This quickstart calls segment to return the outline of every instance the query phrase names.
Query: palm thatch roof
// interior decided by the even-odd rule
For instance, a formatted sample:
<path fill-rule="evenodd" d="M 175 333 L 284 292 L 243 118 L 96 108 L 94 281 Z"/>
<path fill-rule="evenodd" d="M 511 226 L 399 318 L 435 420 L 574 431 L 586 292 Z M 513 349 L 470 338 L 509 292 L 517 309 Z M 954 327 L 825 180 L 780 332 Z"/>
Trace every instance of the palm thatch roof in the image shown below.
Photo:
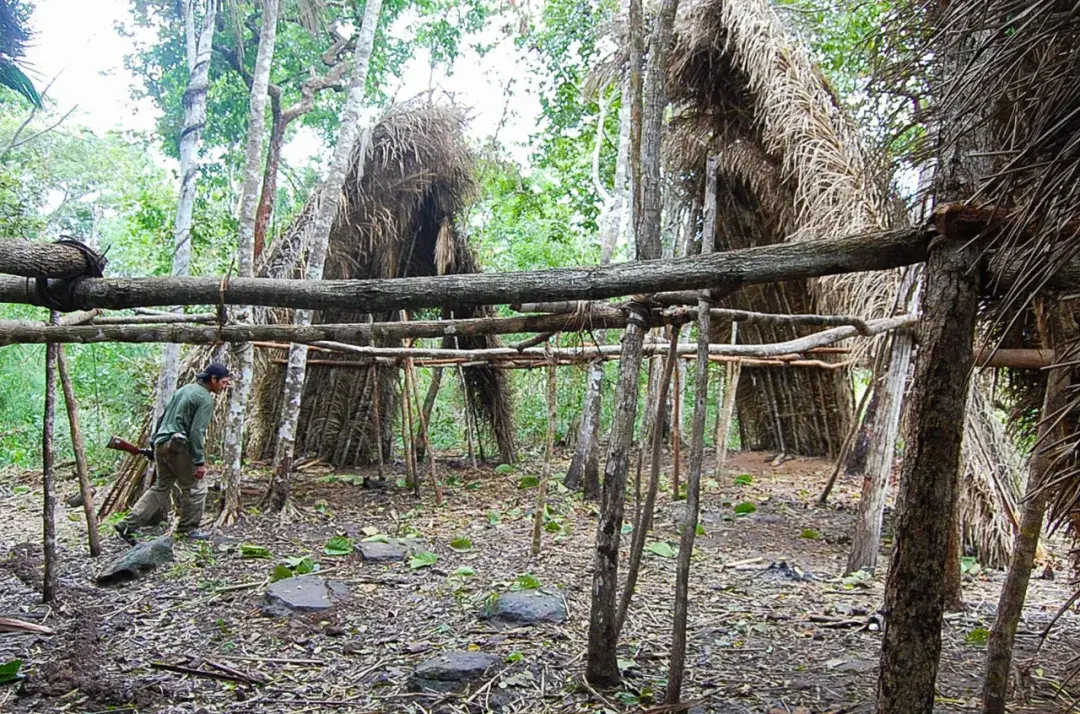
<path fill-rule="evenodd" d="M 915 159 L 947 165 L 966 162 L 975 167 L 964 174 L 968 184 L 960 197 L 994 212 L 985 243 L 1001 261 L 1008 261 L 1020 276 L 994 306 L 1003 328 L 993 334 L 1006 340 L 1034 331 L 1030 305 L 1035 296 L 1062 265 L 1080 255 L 1080 59 L 1080 17 L 1073 4 L 1054 0 L 959 0 L 943 4 L 912 1 L 898 5 L 900 13 L 888 39 L 901 50 L 884 68 L 884 90 L 905 94 L 916 81 L 925 89 L 919 120 L 935 130 L 926 132 Z M 1069 415 L 1064 415 L 1073 426 L 1068 440 L 1058 445 L 1059 474 L 1054 481 L 1050 513 L 1053 525 L 1070 524 L 1076 536 L 1080 534 L 1080 435 L 1075 427 L 1080 409 L 1080 395 L 1077 391 Z M 1019 402 L 1037 405 L 1044 379 L 1027 380 L 1031 392 Z M 1080 312 L 1074 303 L 1058 303 L 1076 318 Z M 932 186 L 938 196 L 950 187 Z M 1058 345 L 1059 354 L 1071 347 Z"/>
<path fill-rule="evenodd" d="M 876 174 L 855 126 L 841 108 L 824 76 L 814 67 L 805 48 L 783 25 L 768 0 L 701 0 L 681 6 L 668 83 L 675 118 L 666 151 L 672 172 L 683 177 L 690 192 L 702 192 L 704 167 L 710 153 L 719 156 L 717 242 L 719 250 L 790 241 L 813 241 L 861 231 L 881 230 L 905 219 L 889 198 L 887 177 Z M 778 368 L 753 369 L 740 385 L 738 408 L 744 443 L 751 447 L 782 448 L 810 453 L 833 453 L 843 440 L 853 407 L 846 370 L 795 374 Z M 1023 464 L 978 385 L 972 389 L 970 418 L 966 428 L 963 508 L 967 540 L 990 562 L 1002 563 L 1009 551 Z M 894 311 L 900 284 L 898 271 L 783 283 L 740 291 L 726 301 L 735 307 L 766 312 L 833 312 L 878 317 Z M 793 333 L 763 328 L 748 338 L 765 342 L 791 338 Z"/>
<path fill-rule="evenodd" d="M 331 230 L 325 274 L 326 279 L 385 278 L 478 272 L 479 263 L 454 221 L 475 195 L 474 157 L 463 135 L 464 116 L 461 110 L 422 99 L 393 107 L 376 123 L 362 156 L 359 142 L 343 192 L 341 208 Z M 380 366 L 372 372 L 321 365 L 309 366 L 296 442 L 297 452 L 319 456 L 337 465 L 369 463 L 375 459 L 375 438 L 372 415 L 374 389 L 378 388 L 383 442 L 388 444 L 397 406 L 395 389 L 400 375 L 396 367 Z M 487 425 L 504 460 L 513 460 L 516 451 L 509 386 L 504 372 L 487 367 L 465 368 L 468 402 L 477 415 L 476 423 Z M 265 354 L 257 365 L 250 452 L 268 457 L 274 449 L 284 367 L 269 362 Z M 285 233 L 271 245 L 263 262 L 262 273 L 286 276 L 301 271 L 304 261 L 298 237 L 304 234 L 318 198 L 311 199 Z M 397 321 L 399 314 L 371 315 L 351 310 L 330 310 L 315 314 L 315 322 Z M 461 349 L 497 346 L 497 336 L 460 338 Z M 490 308 L 460 306 L 443 316 L 471 317 L 489 314 Z M 287 311 L 267 311 L 265 319 L 278 322 L 288 319 Z"/>

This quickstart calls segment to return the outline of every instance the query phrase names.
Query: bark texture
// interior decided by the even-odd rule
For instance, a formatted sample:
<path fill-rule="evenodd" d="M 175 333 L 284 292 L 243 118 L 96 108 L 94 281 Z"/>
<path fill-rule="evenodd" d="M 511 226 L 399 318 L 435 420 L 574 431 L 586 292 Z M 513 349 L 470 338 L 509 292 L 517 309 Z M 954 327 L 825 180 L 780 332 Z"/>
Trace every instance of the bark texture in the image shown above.
<path fill-rule="evenodd" d="M 42 602 L 49 603 L 55 599 L 57 588 L 57 562 L 55 509 L 56 505 L 54 435 L 56 392 L 57 353 L 60 345 L 49 345 L 46 349 L 45 399 L 42 438 L 43 512 L 43 577 Z M 54 321 L 57 313 L 53 313 Z"/>
<path fill-rule="evenodd" d="M 957 238 L 940 241 L 927 260 L 924 311 L 916 336 L 921 349 L 917 358 L 911 408 L 911 427 L 905 451 L 899 499 L 896 545 L 886 584 L 885 607 L 888 623 L 883 642 L 877 697 L 878 711 L 893 714 L 928 714 L 933 710 L 936 676 L 940 654 L 944 580 L 950 524 L 957 503 L 959 462 L 969 379 L 978 292 L 978 247 Z"/>
<path fill-rule="evenodd" d="M 698 306 L 698 325 L 697 358 L 695 380 L 695 400 L 692 425 L 690 467 L 687 480 L 686 498 L 676 576 L 673 633 L 665 700 L 669 705 L 680 702 L 684 672 L 687 638 L 686 633 L 689 605 L 689 580 L 692 555 L 700 508 L 700 489 L 704 455 L 705 422 L 708 397 L 709 342 L 711 331 L 708 295 L 703 295 Z M 702 255 L 714 252 L 716 209 L 715 200 L 715 177 L 717 169 L 717 156 L 711 155 L 707 162 L 707 182 L 705 210 L 705 229 L 702 236 Z"/>
<path fill-rule="evenodd" d="M 1005 714 L 1013 648 L 1033 567 L 1050 491 L 1042 487 L 1052 480 L 1059 465 L 1056 459 L 1054 444 L 1059 444 L 1067 432 L 1066 423 L 1061 417 L 1068 405 L 1071 380 L 1070 368 L 1060 368 L 1049 371 L 1040 418 L 1035 451 L 1031 457 L 1029 475 L 1019 529 L 1015 535 L 1012 559 L 999 599 L 996 615 L 987 646 L 987 661 L 983 692 L 983 714 Z M 1044 347 L 1059 349 L 1077 336 L 1075 326 L 1060 307 L 1050 308 L 1047 322 L 1040 325 Z"/>
<path fill-rule="evenodd" d="M 262 0 L 262 23 L 250 94 L 244 180 L 241 190 L 238 257 L 238 276 L 246 278 L 253 277 L 255 228 L 268 87 L 277 29 L 279 0 Z M 229 396 L 228 415 L 224 440 L 224 503 L 218 519 L 218 525 L 229 525 L 239 516 L 244 423 L 253 375 L 253 346 L 248 342 L 233 343 L 230 356 L 234 367 L 232 383 Z M 250 306 L 243 306 L 235 313 L 235 321 L 240 324 L 249 324 L 254 320 Z"/>
<path fill-rule="evenodd" d="M 82 252 L 73 246 L 44 243 L 33 243 L 16 239 L 0 239 L 0 273 L 32 278 L 50 278 L 65 279 L 81 276 L 86 270 L 87 264 Z"/>
<path fill-rule="evenodd" d="M 858 514 L 845 574 L 864 569 L 872 571 L 876 568 L 889 478 L 891 474 L 903 403 L 904 392 L 913 348 L 913 337 L 909 329 L 893 332 L 888 374 L 879 402 L 880 426 L 872 442 L 867 462 Z"/>
<path fill-rule="evenodd" d="M 172 276 L 185 276 L 189 274 L 192 251 L 190 237 L 198 171 L 198 152 L 201 135 L 206 123 L 209 76 L 218 0 L 208 0 L 200 26 L 196 27 L 195 7 L 197 0 L 184 0 L 183 7 L 186 38 L 186 53 L 189 72 L 189 82 L 183 96 L 184 121 L 179 140 L 181 183 L 174 229 L 174 250 L 171 272 Z M 164 410 L 165 404 L 176 388 L 180 349 L 180 344 L 169 343 L 164 346 L 160 377 L 158 383 L 153 421 L 156 422 Z M 181 301 L 170 301 L 162 304 L 188 304 Z M 205 301 L 211 304 L 217 301 Z"/>
<path fill-rule="evenodd" d="M 91 557 L 97 557 L 101 552 L 100 535 L 93 500 L 85 451 L 85 445 L 80 426 L 79 406 L 75 395 L 63 345 L 56 345 L 57 368 L 64 394 L 81 498 L 87 525 L 88 544 Z"/>
<path fill-rule="evenodd" d="M 638 384 L 646 326 L 644 311 L 633 310 L 622 340 L 623 355 L 616 392 L 616 406 L 602 488 L 602 501 L 596 539 L 586 666 L 586 680 L 598 686 L 612 686 L 620 680 L 616 654 L 619 633 L 617 624 L 618 572 L 619 548 L 629 462 L 638 397 Z"/>
<path fill-rule="evenodd" d="M 473 304 L 514 304 L 560 300 L 590 300 L 671 290 L 731 288 L 853 272 L 881 270 L 923 262 L 932 233 L 914 228 L 816 241 L 776 244 L 713 254 L 660 260 L 648 259 L 606 266 L 499 273 L 487 273 L 362 280 L 334 280 L 232 279 L 223 289 L 220 277 L 83 279 L 74 287 L 73 298 L 79 309 L 122 309 L 174 304 L 244 304 L 301 309 L 339 308 L 374 313 L 405 309 Z M 19 278 L 0 278 L 0 302 L 42 304 L 32 288 Z"/>
<path fill-rule="evenodd" d="M 330 231 L 337 209 L 354 145 L 357 139 L 370 57 L 383 0 L 369 0 L 365 7 L 363 23 L 359 32 L 354 57 L 352 75 L 337 142 L 327 175 L 320 189 L 320 204 L 311 225 L 308 243 L 310 247 L 306 277 L 308 281 L 321 281 L 327 253 Z M 274 473 L 271 485 L 271 503 L 278 508 L 284 507 L 289 498 L 289 485 L 296 431 L 306 371 L 307 345 L 294 344 L 290 350 L 285 379 L 285 386 Z M 294 324 L 301 326 L 310 326 L 312 315 L 309 309 L 299 309 L 294 317 Z M 364 170 L 361 162 L 358 172 Z M 366 131 L 362 140 L 368 139 Z"/>

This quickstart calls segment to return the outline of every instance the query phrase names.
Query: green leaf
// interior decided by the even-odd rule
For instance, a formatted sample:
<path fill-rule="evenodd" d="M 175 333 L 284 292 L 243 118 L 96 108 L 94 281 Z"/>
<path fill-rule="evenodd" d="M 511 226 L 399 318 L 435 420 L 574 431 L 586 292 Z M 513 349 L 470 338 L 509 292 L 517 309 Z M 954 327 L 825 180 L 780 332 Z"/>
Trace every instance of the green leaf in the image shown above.
<path fill-rule="evenodd" d="M 646 545 L 645 550 L 661 557 L 668 558 L 675 558 L 677 553 L 676 549 L 672 547 L 669 543 L 661 541 L 653 541 Z"/>
<path fill-rule="evenodd" d="M 12 488 L 13 494 L 24 494 L 29 493 L 30 489 L 24 485 L 17 485 Z M 17 662 L 19 660 L 12 660 Z"/>
<path fill-rule="evenodd" d="M 510 464 L 502 463 L 495 468 L 495 472 L 499 474 L 507 474 L 512 472 L 513 468 Z"/>
<path fill-rule="evenodd" d="M 487 515 L 488 519 L 490 525 L 499 525 L 501 521 L 501 514 L 496 510 L 490 510 Z"/>
<path fill-rule="evenodd" d="M 437 561 L 438 557 L 435 553 L 427 551 L 422 551 L 415 554 L 410 560 L 410 568 L 417 569 L 433 566 Z"/>
<path fill-rule="evenodd" d="M 451 541 L 450 544 L 451 549 L 457 552 L 467 552 L 472 550 L 473 546 L 470 539 L 461 537 L 463 538 L 457 538 Z"/>
<path fill-rule="evenodd" d="M 617 658 L 617 664 L 619 671 L 624 671 L 632 668 L 636 666 L 637 664 L 635 660 L 629 659 Z"/>
<path fill-rule="evenodd" d="M 704 527 L 701 523 L 698 523 L 696 527 L 696 535 L 701 536 L 706 536 L 707 533 Z"/>
<path fill-rule="evenodd" d="M 990 634 L 988 629 L 984 628 L 975 628 L 966 635 L 965 640 L 967 644 L 974 646 L 984 646 L 987 644 Z"/>
<path fill-rule="evenodd" d="M 741 474 L 735 477 L 734 482 L 737 485 L 753 485 L 753 477 L 749 474 Z"/>
<path fill-rule="evenodd" d="M 245 543 L 240 546 L 240 551 L 241 557 L 246 559 L 267 558 L 272 557 L 269 549 L 263 546 Z"/>
<path fill-rule="evenodd" d="M 548 520 L 544 526 L 544 530 L 551 533 L 557 533 L 563 531 L 563 525 L 559 521 L 553 520 Z"/>
<path fill-rule="evenodd" d="M 539 486 L 539 478 L 536 476 L 522 476 L 518 482 L 518 487 L 521 489 L 533 488 Z"/>
<path fill-rule="evenodd" d="M 751 502 L 742 502 L 734 506 L 734 512 L 738 515 L 746 515 L 751 514 L 757 511 L 757 506 Z"/>
<path fill-rule="evenodd" d="M 466 566 L 460 566 L 451 574 L 459 577 L 472 577 L 476 575 L 476 571 L 472 567 Z"/>
<path fill-rule="evenodd" d="M 541 582 L 531 573 L 526 573 L 517 576 L 516 582 L 511 587 L 512 590 L 530 590 L 539 589 L 541 586 Z"/>
<path fill-rule="evenodd" d="M 637 706 L 641 704 L 640 698 L 635 694 L 629 691 L 621 690 L 615 695 L 619 702 L 625 706 Z"/>
<path fill-rule="evenodd" d="M 816 530 L 811 528 L 804 528 L 801 532 L 800 537 L 806 539 L 815 540 L 819 540 L 821 537 L 820 533 Z"/>
<path fill-rule="evenodd" d="M 289 567 L 283 564 L 279 564 L 275 566 L 270 575 L 270 582 L 275 582 L 292 577 L 294 573 Z"/>
<path fill-rule="evenodd" d="M 524 655 L 520 652 L 516 651 L 511 653 L 506 657 L 505 661 L 508 663 L 520 662 L 524 659 Z"/>
<path fill-rule="evenodd" d="M 331 538 L 326 545 L 323 552 L 328 555 L 335 556 L 345 556 L 349 555 L 353 552 L 354 548 L 352 541 L 346 536 L 339 535 Z"/>
<path fill-rule="evenodd" d="M 634 529 L 632 523 L 624 523 L 621 528 L 621 534 L 627 534 L 631 533 Z"/>
<path fill-rule="evenodd" d="M 969 574 L 973 576 L 977 575 L 982 572 L 982 568 L 975 557 L 967 556 L 961 557 L 961 572 L 965 574 Z"/>
<path fill-rule="evenodd" d="M 362 539 L 362 542 L 372 542 L 389 543 L 390 541 L 389 537 L 385 534 L 378 533 Z"/>
<path fill-rule="evenodd" d="M 0 684 L 6 684 L 15 681 L 19 678 L 19 672 L 22 662 L 20 659 L 13 659 L 0 665 Z"/>

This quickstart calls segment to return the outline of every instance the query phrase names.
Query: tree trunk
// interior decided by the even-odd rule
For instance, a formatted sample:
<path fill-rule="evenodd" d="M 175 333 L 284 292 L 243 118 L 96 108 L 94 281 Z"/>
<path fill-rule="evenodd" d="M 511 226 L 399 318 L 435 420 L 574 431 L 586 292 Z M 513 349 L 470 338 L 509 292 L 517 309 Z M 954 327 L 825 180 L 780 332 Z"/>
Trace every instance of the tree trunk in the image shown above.
<path fill-rule="evenodd" d="M 179 141 L 181 184 L 174 228 L 174 249 L 171 274 L 175 276 L 186 276 L 190 273 L 191 254 L 191 228 L 196 189 L 199 143 L 205 123 L 213 38 L 218 0 L 208 0 L 206 9 L 197 37 L 195 25 L 194 0 L 186 0 L 183 5 L 186 36 L 186 46 L 189 74 L 189 82 L 183 96 L 184 122 Z M 170 343 L 163 348 L 162 364 L 152 422 L 156 423 L 164 411 L 165 403 L 175 390 L 178 376 L 180 344 Z"/>
<path fill-rule="evenodd" d="M 80 491 L 87 527 L 89 550 L 91 557 L 97 557 L 101 552 L 100 537 L 89 476 L 89 470 L 86 459 L 85 446 L 80 426 L 79 407 L 75 395 L 63 345 L 56 345 L 57 367 L 65 399 Z"/>
<path fill-rule="evenodd" d="M 531 550 L 531 555 L 536 558 L 540 552 L 542 532 L 546 505 L 546 492 L 553 453 L 557 411 L 556 366 L 549 363 L 546 370 L 547 386 L 546 394 L 547 398 L 547 428 L 545 444 L 545 458 L 538 486 L 536 510 L 534 517 Z"/>
<path fill-rule="evenodd" d="M 279 97 L 275 96 L 272 100 L 272 122 L 260 196 L 255 221 L 253 255 L 257 260 L 266 246 L 266 236 L 273 213 L 276 201 L 277 178 L 282 148 L 288 123 L 282 112 Z"/>
<path fill-rule="evenodd" d="M 867 463 L 856 526 L 845 574 L 864 569 L 872 571 L 876 568 L 888 483 L 892 468 L 913 344 L 913 337 L 909 329 L 893 332 L 889 366 L 885 386 L 879 401 L 879 413 L 882 422 L 875 436 Z"/>
<path fill-rule="evenodd" d="M 616 655 L 619 632 L 617 627 L 618 561 L 628 468 L 638 397 L 638 384 L 646 326 L 643 307 L 635 303 L 631 305 L 630 319 L 623 337 L 623 351 L 616 394 L 616 406 L 602 488 L 602 502 L 596 537 L 586 670 L 586 680 L 598 686 L 610 686 L 620 681 Z"/>
<path fill-rule="evenodd" d="M 320 189 L 321 201 L 310 229 L 310 252 L 307 269 L 307 280 L 321 282 L 328 246 L 330 229 L 337 213 L 338 203 L 357 137 L 369 62 L 382 0 L 369 0 L 365 7 L 363 23 L 356 44 L 352 77 L 342 118 L 341 127 L 328 173 Z M 273 504 L 282 509 L 287 504 L 296 428 L 306 370 L 307 346 L 295 343 L 290 349 L 274 473 L 271 486 Z M 294 323 L 303 326 L 311 325 L 311 311 L 300 309 L 294 317 Z M 365 131 L 362 138 L 361 156 L 368 141 L 369 132 Z M 364 168 L 361 159 L 359 172 Z"/>
<path fill-rule="evenodd" d="M 668 705 L 680 702 L 687 640 L 686 636 L 689 602 L 689 581 L 691 560 L 700 508 L 700 486 L 704 455 L 705 423 L 708 393 L 709 346 L 711 330 L 708 294 L 703 294 L 698 306 L 698 352 L 695 385 L 695 401 L 692 424 L 690 465 L 676 576 L 672 650 L 669 665 L 665 700 Z M 716 212 L 715 186 L 718 157 L 712 154 L 707 161 L 707 175 L 705 213 L 705 228 L 702 239 L 702 255 L 714 251 Z"/>
<path fill-rule="evenodd" d="M 55 457 L 53 447 L 56 393 L 56 377 L 58 345 L 47 345 L 46 352 L 45 398 L 42 439 L 43 509 L 43 538 L 44 566 L 42 596 L 42 603 L 50 603 L 55 599 L 57 587 L 57 563 L 55 515 L 56 497 L 54 474 Z M 53 321 L 57 319 L 57 313 L 53 312 Z"/>
<path fill-rule="evenodd" d="M 342 309 L 372 313 L 467 304 L 516 304 L 557 300 L 594 300 L 661 291 L 695 289 L 732 290 L 736 287 L 853 272 L 882 270 L 923 262 L 931 231 L 905 229 L 809 242 L 781 243 L 709 255 L 659 260 L 651 259 L 597 267 L 581 267 L 505 273 L 483 273 L 384 279 L 320 281 L 234 278 L 223 289 L 221 277 L 106 278 L 81 280 L 70 289 L 76 309 L 124 309 L 174 304 L 243 304 L 302 309 Z M 16 277 L 0 277 L 0 302 L 43 304 L 34 287 Z M 1008 277 L 1004 272 L 991 278 Z M 1068 286 L 1063 277 L 1059 285 Z"/>
<path fill-rule="evenodd" d="M 961 559 L 962 551 L 962 525 L 960 509 L 956 506 L 949 527 L 944 582 L 943 605 L 946 612 L 959 612 L 965 609 L 962 594 L 962 563 Z"/>
<path fill-rule="evenodd" d="M 870 400 L 862 416 L 862 422 L 858 429 L 854 444 L 848 454 L 843 469 L 846 474 L 850 476 L 863 475 L 866 471 L 871 446 L 874 441 L 873 435 L 877 430 L 877 424 L 881 394 L 874 383 L 867 387 L 871 392 Z"/>
<path fill-rule="evenodd" d="M 616 630 L 621 633 L 636 586 L 647 535 L 651 528 L 654 513 L 656 496 L 659 488 L 663 436 L 662 429 L 667 401 L 668 388 L 672 381 L 674 362 L 672 355 L 674 349 L 669 349 L 657 387 L 656 412 L 649 435 L 651 451 L 650 476 L 644 504 L 639 517 L 635 521 L 627 574 L 618 608 Z M 678 333 L 672 330 L 671 343 L 672 348 L 677 344 Z"/>
<path fill-rule="evenodd" d="M 431 422 L 431 416 L 441 383 L 443 372 L 443 367 L 434 367 L 432 370 L 432 377 L 430 382 L 422 404 L 421 413 L 422 422 L 424 425 L 424 432 L 421 439 L 419 440 L 417 449 L 418 459 L 423 460 L 426 458 L 429 438 L 429 426 Z"/>
<path fill-rule="evenodd" d="M 987 661 L 983 692 L 983 714 L 1005 714 L 1009 676 L 1016 633 L 1023 609 L 1050 491 L 1042 487 L 1051 481 L 1061 466 L 1056 458 L 1055 447 L 1067 434 L 1066 422 L 1060 417 L 1068 407 L 1071 377 L 1069 368 L 1057 368 L 1048 372 L 1035 449 L 1030 462 L 1029 477 L 1022 509 L 1020 527 L 1015 536 L 1011 563 L 999 597 L 995 621 L 991 630 L 987 648 Z M 1040 325 L 1044 347 L 1058 349 L 1076 337 L 1074 329 L 1069 329 L 1062 307 L 1050 307 L 1046 322 Z"/>
<path fill-rule="evenodd" d="M 603 372 L 602 362 L 591 363 L 586 382 L 586 390 L 583 400 L 582 416 L 574 455 L 564 480 L 564 486 L 575 490 L 584 483 L 587 500 L 599 498 L 599 425 L 602 396 Z M 630 112 L 629 81 L 622 81 L 622 96 L 619 115 L 619 133 L 614 187 L 604 203 L 604 214 L 601 218 L 601 244 L 600 265 L 608 265 L 620 238 L 625 232 L 627 209 L 627 170 L 630 145 Z M 596 341 L 603 343 L 605 335 L 599 330 L 596 334 Z M 602 138 L 602 133 L 597 139 L 598 143 Z"/>
<path fill-rule="evenodd" d="M 50 243 L 30 242 L 18 239 L 8 239 L 0 238 L 0 273 L 32 278 L 68 279 L 84 275 L 87 269 L 87 262 L 83 253 L 78 249 L 70 245 Z"/>
<path fill-rule="evenodd" d="M 238 276 L 246 278 L 253 278 L 254 240 L 263 138 L 265 131 L 265 110 L 270 73 L 275 47 L 279 0 L 262 0 L 262 24 L 250 95 L 244 181 L 241 189 L 238 258 Z M 239 516 L 242 473 L 243 434 L 247 404 L 253 376 L 253 346 L 248 342 L 238 342 L 232 344 L 231 357 L 234 368 L 232 384 L 229 395 L 228 416 L 224 440 L 224 502 L 217 521 L 218 526 L 231 525 Z M 252 310 L 248 305 L 236 311 L 235 322 L 239 324 L 252 324 Z"/>
<path fill-rule="evenodd" d="M 564 485 L 571 490 L 577 490 L 584 482 L 587 498 L 595 498 L 599 496 L 598 445 L 603 373 L 603 360 L 593 360 L 589 365 L 579 433 L 574 455 L 564 480 Z"/>
<path fill-rule="evenodd" d="M 972 351 L 979 282 L 979 248 L 961 238 L 945 238 L 933 248 L 927 262 L 923 317 L 919 322 L 917 339 L 920 349 L 916 363 L 909 438 L 906 444 L 898 503 L 896 546 L 887 578 L 885 604 L 888 621 L 883 643 L 877 697 L 878 711 L 893 714 L 927 714 L 933 710 L 935 681 L 940 653 L 945 568 L 951 518 L 957 504 L 959 464 Z"/>

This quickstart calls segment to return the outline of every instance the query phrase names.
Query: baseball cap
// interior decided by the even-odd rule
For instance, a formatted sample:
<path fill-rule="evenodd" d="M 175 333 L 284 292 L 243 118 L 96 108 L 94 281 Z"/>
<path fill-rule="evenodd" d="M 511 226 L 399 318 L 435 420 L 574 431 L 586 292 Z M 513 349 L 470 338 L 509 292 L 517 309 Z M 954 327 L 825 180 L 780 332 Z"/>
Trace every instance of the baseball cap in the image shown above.
<path fill-rule="evenodd" d="M 221 379 L 229 376 L 229 371 L 225 365 L 220 363 L 211 363 L 201 372 L 197 375 L 197 379 L 204 380 L 214 377 Z"/>

